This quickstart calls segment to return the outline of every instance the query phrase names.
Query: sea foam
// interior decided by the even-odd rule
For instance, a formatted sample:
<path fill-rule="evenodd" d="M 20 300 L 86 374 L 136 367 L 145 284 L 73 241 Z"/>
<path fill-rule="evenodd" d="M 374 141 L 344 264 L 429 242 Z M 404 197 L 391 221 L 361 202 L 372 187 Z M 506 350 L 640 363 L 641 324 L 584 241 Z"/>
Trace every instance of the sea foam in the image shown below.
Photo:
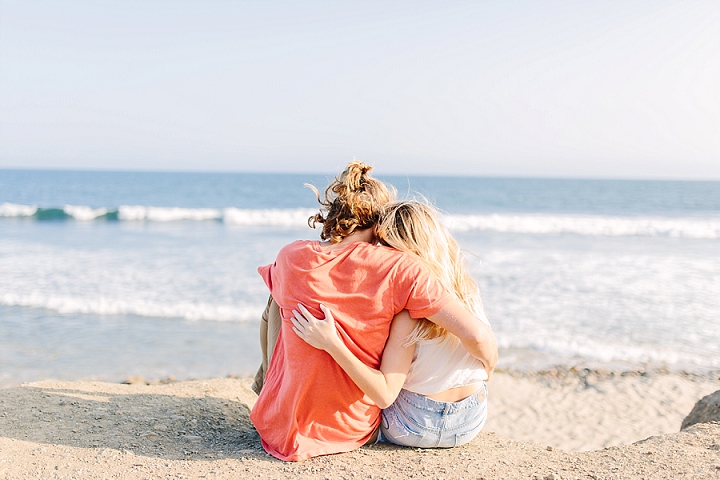
<path fill-rule="evenodd" d="M 269 209 L 249 210 L 234 208 L 230 207 L 223 210 L 223 219 L 224 223 L 231 225 L 262 226 L 302 226 L 307 225 L 308 218 L 317 213 L 316 209 L 299 208 L 297 209 Z"/>
<path fill-rule="evenodd" d="M 80 221 L 91 221 L 108 214 L 108 208 L 93 208 L 85 206 L 78 206 L 66 205 L 62 208 L 66 215 Z"/>
<path fill-rule="evenodd" d="M 447 215 L 444 219 L 450 230 L 459 232 L 476 231 L 489 231 L 505 233 L 532 234 L 536 235 L 569 233 L 590 236 L 632 236 L 671 237 L 705 239 L 720 239 L 720 218 L 670 217 L 633 217 L 557 214 L 490 214 L 488 215 Z"/>
<path fill-rule="evenodd" d="M 21 205 L 10 203 L 2 203 L 0 206 L 0 217 L 29 217 L 34 215 L 38 211 L 36 206 Z"/>
<path fill-rule="evenodd" d="M 568 359 L 579 362 L 596 362 L 600 364 L 655 365 L 689 367 L 693 366 L 714 369 L 720 368 L 720 359 L 713 356 L 710 350 L 702 352 L 685 349 L 680 350 L 676 347 L 660 346 L 656 344 L 641 344 L 623 343 L 613 340 L 574 336 L 556 336 L 552 338 L 543 338 L 529 339 L 524 335 L 498 333 L 498 345 L 501 350 L 507 349 L 513 352 L 509 358 L 503 360 L 509 364 L 518 362 L 524 348 L 528 357 L 526 361 L 530 366 L 545 367 L 556 364 L 568 363 Z"/>
<path fill-rule="evenodd" d="M 76 297 L 65 295 L 52 295 L 30 294 L 22 295 L 7 293 L 0 295 L 0 305 L 42 308 L 65 314 L 125 315 L 133 315 L 145 317 L 178 318 L 194 321 L 205 320 L 239 322 L 258 322 L 264 308 L 264 304 L 250 305 L 215 305 L 211 304 L 186 302 L 180 303 L 168 303 L 152 302 L 141 299 L 129 301 L 107 298 Z"/>
<path fill-rule="evenodd" d="M 118 208 L 118 219 L 129 221 L 149 221 L 164 222 L 184 220 L 201 221 L 214 220 L 218 220 L 222 219 L 222 214 L 220 210 L 209 208 L 195 208 L 131 206 L 123 205 Z"/>

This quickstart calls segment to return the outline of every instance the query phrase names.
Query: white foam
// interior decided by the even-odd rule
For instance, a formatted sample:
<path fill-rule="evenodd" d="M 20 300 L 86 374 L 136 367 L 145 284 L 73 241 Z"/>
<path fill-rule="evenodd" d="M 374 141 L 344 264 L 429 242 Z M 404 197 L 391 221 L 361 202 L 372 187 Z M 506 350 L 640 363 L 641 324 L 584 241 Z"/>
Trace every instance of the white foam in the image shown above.
<path fill-rule="evenodd" d="M 221 210 L 209 208 L 190 208 L 170 207 L 134 206 L 123 205 L 118 208 L 118 220 L 150 221 L 165 222 L 171 221 L 188 220 L 198 221 L 217 220 L 222 218 Z"/>
<path fill-rule="evenodd" d="M 525 349 L 542 353 L 543 362 L 551 362 L 564 363 L 571 359 L 579 359 L 607 364 L 614 363 L 622 363 L 634 365 L 647 364 L 678 365 L 694 365 L 709 368 L 720 368 L 720 358 L 715 358 L 706 351 L 704 355 L 690 350 L 680 350 L 654 344 L 629 344 L 583 337 L 567 338 L 537 338 L 532 340 L 514 335 L 498 334 L 498 347 L 505 349 Z"/>
<path fill-rule="evenodd" d="M 697 218 L 685 217 L 681 218 L 661 217 L 631 217 L 588 215 L 520 214 L 491 214 L 487 215 L 445 215 L 445 222 L 451 230 L 460 232 L 475 231 L 492 231 L 504 233 L 534 234 L 539 235 L 565 233 L 593 236 L 639 236 L 691 238 L 702 239 L 720 239 L 720 218 Z"/>
<path fill-rule="evenodd" d="M 228 225 L 239 226 L 282 226 L 293 227 L 306 225 L 308 217 L 312 216 L 318 210 L 305 208 L 287 209 L 243 209 L 232 207 L 222 209 L 200 208 L 160 207 L 133 206 L 123 205 L 118 208 L 118 219 L 126 221 L 151 221 L 164 222 L 184 220 L 198 221 L 219 220 Z"/>
<path fill-rule="evenodd" d="M 299 208 L 297 209 L 240 209 L 231 207 L 223 210 L 223 222 L 229 225 L 256 226 L 285 226 L 289 227 L 302 226 L 306 226 L 309 217 L 317 213 L 316 209 Z"/>
<path fill-rule="evenodd" d="M 0 204 L 0 217 L 28 217 L 33 215 L 37 212 L 37 207 L 35 206 L 22 205 L 9 203 Z"/>
<path fill-rule="evenodd" d="M 258 322 L 265 305 L 213 305 L 201 303 L 176 303 L 168 304 L 151 302 L 139 299 L 132 302 L 101 297 L 91 298 L 82 298 L 69 296 L 32 294 L 25 295 L 11 294 L 2 294 L 0 298 L 0 304 L 7 306 L 18 306 L 49 309 L 64 314 L 133 315 L 146 317 L 179 318 L 195 321 L 203 320 L 239 322 Z"/>
<path fill-rule="evenodd" d="M 68 215 L 72 217 L 76 220 L 83 221 L 90 221 L 105 215 L 109 212 L 107 208 L 93 208 L 86 206 L 79 206 L 65 205 L 62 210 Z"/>

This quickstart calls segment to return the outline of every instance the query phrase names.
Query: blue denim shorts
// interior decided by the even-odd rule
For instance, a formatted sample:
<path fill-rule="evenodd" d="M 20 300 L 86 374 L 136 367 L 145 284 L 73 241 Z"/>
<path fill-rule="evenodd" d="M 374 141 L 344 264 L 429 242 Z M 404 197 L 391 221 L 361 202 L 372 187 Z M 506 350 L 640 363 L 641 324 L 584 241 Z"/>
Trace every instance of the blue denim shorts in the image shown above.
<path fill-rule="evenodd" d="M 487 418 L 487 387 L 484 382 L 479 392 L 459 402 L 440 402 L 403 389 L 393 404 L 382 412 L 379 441 L 385 441 L 399 445 L 420 448 L 447 448 L 461 445 L 470 441 L 482 430 Z"/>

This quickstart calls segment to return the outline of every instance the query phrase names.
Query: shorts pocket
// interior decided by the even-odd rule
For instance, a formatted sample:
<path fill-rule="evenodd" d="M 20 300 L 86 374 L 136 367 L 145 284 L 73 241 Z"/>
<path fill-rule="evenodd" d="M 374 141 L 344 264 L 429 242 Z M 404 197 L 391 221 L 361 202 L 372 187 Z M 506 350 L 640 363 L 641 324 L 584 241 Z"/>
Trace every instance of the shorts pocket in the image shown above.
<path fill-rule="evenodd" d="M 423 440 L 426 438 L 424 433 L 413 429 L 402 421 L 394 411 L 387 411 L 387 408 L 383 413 L 383 417 L 381 425 L 382 434 L 384 439 L 393 444 L 410 447 L 423 447 Z"/>

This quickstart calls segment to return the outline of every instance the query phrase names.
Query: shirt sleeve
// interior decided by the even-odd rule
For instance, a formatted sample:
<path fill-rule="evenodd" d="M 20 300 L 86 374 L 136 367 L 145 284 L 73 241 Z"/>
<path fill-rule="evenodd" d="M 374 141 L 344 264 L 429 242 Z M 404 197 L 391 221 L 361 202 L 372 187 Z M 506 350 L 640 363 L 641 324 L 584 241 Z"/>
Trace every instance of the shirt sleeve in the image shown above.
<path fill-rule="evenodd" d="M 413 318 L 424 318 L 438 312 L 453 298 L 442 285 L 432 272 L 420 262 L 406 255 L 398 264 L 393 286 L 399 310 L 407 309 Z"/>
<path fill-rule="evenodd" d="M 269 264 L 271 265 L 260 266 L 257 270 L 263 279 L 271 294 L 273 292 L 273 288 L 271 271 L 275 264 Z"/>

